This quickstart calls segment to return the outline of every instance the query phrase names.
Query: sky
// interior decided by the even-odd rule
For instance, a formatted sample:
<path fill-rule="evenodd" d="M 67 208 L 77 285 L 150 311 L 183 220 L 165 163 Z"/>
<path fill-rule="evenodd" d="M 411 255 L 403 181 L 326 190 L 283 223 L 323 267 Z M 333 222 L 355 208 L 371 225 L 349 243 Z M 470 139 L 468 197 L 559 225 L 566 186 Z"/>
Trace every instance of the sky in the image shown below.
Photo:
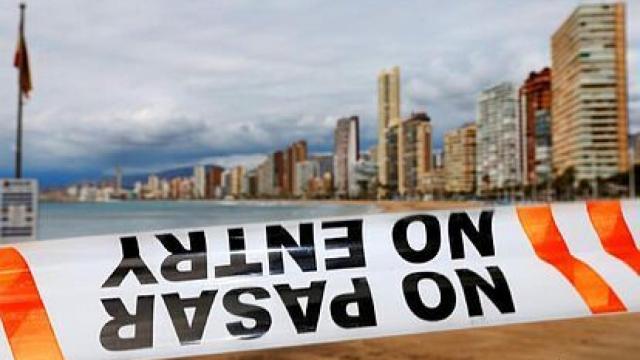
<path fill-rule="evenodd" d="M 41 0 L 27 2 L 26 33 L 35 90 L 25 106 L 24 175 L 38 177 L 45 186 L 111 175 L 118 164 L 127 173 L 154 171 L 200 163 L 255 165 L 267 154 L 300 138 L 307 139 L 311 152 L 330 152 L 333 145 L 333 128 L 338 117 L 360 115 L 361 143 L 365 150 L 376 143 L 377 75 L 384 67 L 401 66 L 401 110 L 405 117 L 413 111 L 427 111 L 432 119 L 436 146 L 440 146 L 444 132 L 474 119 L 476 98 L 480 91 L 505 80 L 521 84 L 530 72 L 550 65 L 550 37 L 580 0 L 457 0 L 453 1 L 405 0 L 386 1 L 254 0 L 180 1 L 161 0 L 111 1 Z M 0 177 L 13 174 L 17 91 L 16 74 L 12 61 L 17 37 L 18 1 L 4 1 L 0 6 Z M 640 85 L 638 69 L 640 58 L 640 1 L 628 1 L 629 85 L 631 131 L 640 130 Z"/>

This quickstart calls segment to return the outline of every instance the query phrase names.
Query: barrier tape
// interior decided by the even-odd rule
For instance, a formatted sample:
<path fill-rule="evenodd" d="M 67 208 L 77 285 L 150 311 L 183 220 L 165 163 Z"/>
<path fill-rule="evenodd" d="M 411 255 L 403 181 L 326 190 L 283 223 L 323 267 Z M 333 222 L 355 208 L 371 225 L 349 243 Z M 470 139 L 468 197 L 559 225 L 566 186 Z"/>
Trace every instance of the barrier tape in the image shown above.
<path fill-rule="evenodd" d="M 0 248 L 0 318 L 6 339 L 0 342 L 0 358 L 18 360 L 53 359 L 157 359 L 415 333 L 596 315 L 640 311 L 640 203 L 631 201 L 607 201 L 488 209 L 382 214 L 154 232 L 148 233 L 92 237 L 8 245 Z"/>

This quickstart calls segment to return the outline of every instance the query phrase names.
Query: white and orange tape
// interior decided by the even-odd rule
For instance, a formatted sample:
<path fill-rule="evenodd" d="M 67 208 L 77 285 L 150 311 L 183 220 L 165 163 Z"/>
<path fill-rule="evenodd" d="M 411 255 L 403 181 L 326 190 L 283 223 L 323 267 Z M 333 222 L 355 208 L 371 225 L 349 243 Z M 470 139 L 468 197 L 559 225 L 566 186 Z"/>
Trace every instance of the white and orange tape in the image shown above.
<path fill-rule="evenodd" d="M 0 315 L 4 336 L 0 341 L 0 357 L 17 360 L 50 359 L 158 359 L 354 339 L 616 313 L 640 311 L 640 203 L 632 201 L 605 201 L 471 210 L 383 214 L 155 232 L 25 243 L 0 247 Z"/>

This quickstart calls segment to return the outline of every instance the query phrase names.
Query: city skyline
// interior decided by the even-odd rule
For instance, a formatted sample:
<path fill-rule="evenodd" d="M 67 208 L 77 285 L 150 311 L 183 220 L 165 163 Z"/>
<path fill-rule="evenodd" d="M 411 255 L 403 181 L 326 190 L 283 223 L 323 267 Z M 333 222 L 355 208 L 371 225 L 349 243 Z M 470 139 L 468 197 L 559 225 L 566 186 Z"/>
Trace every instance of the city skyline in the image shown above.
<path fill-rule="evenodd" d="M 27 15 L 27 38 L 32 56 L 35 92 L 25 108 L 25 173 L 64 180 L 90 175 L 104 175 L 119 164 L 126 171 L 145 171 L 206 162 L 207 157 L 229 166 L 249 160 L 255 164 L 274 148 L 280 148 L 301 137 L 308 140 L 310 153 L 331 152 L 333 128 L 338 118 L 354 114 L 360 117 L 362 151 L 375 144 L 377 130 L 375 74 L 396 64 L 401 68 L 402 118 L 414 111 L 427 111 L 432 119 L 434 148 L 441 148 L 444 133 L 474 119 L 477 94 L 504 79 L 520 85 L 529 72 L 550 65 L 549 41 L 553 32 L 580 1 L 523 3 L 497 1 L 480 6 L 471 3 L 461 12 L 438 6 L 450 18 L 440 21 L 429 12 L 409 11 L 387 14 L 390 23 L 419 18 L 434 21 L 410 21 L 408 25 L 382 33 L 383 44 L 374 41 L 380 30 L 367 34 L 373 27 L 356 22 L 353 32 L 332 40 L 330 28 L 319 34 L 320 23 L 302 24 L 299 20 L 283 25 L 268 23 L 245 13 L 255 5 L 272 15 L 293 15 L 319 6 L 282 3 L 274 5 L 247 3 L 209 7 L 200 3 L 178 13 L 168 25 L 174 31 L 195 8 L 206 14 L 221 12 L 239 16 L 234 23 L 221 22 L 233 30 L 246 30 L 261 22 L 269 39 L 281 38 L 288 45 L 275 54 L 254 41 L 261 37 L 249 32 L 236 43 L 238 58 L 230 57 L 233 47 L 217 47 L 226 33 L 218 28 L 208 28 L 183 35 L 149 34 L 156 22 L 168 16 L 164 3 L 149 7 L 150 13 L 136 26 L 124 19 L 121 28 L 112 31 L 89 9 L 76 14 L 84 22 L 94 19 L 98 25 L 82 34 L 65 34 L 61 31 L 76 29 L 78 24 L 59 23 L 56 32 L 46 25 L 56 21 L 43 18 L 44 4 L 30 3 Z M 637 72 L 639 31 L 633 20 L 628 22 L 628 43 L 630 128 L 637 131 L 639 94 Z M 0 175 L 11 175 L 14 119 L 13 100 L 0 109 Z M 14 43 L 16 26 L 12 7 L 5 5 L 0 33 L 0 48 L 10 55 Z M 476 19 L 478 26 L 491 27 L 481 35 L 454 26 L 480 8 L 493 14 L 487 19 Z M 15 73 L 9 65 L 0 71 L 3 99 L 14 99 Z M 286 32 L 297 29 L 309 31 L 309 42 L 316 45 L 316 57 L 297 53 L 308 48 L 304 37 L 289 36 Z M 347 16 L 341 13 L 345 5 L 336 5 L 318 14 L 332 19 Z M 385 11 L 378 3 L 363 9 L 375 18 Z M 148 59 L 138 47 L 142 33 L 150 40 L 143 48 L 156 58 Z M 628 3 L 628 19 L 638 18 L 639 4 Z M 383 49 L 376 57 L 364 59 L 351 55 L 351 51 L 365 55 Z M 434 8 L 433 2 L 410 5 L 415 10 Z M 196 53 L 192 52 L 213 36 L 213 45 Z M 190 50 L 177 57 L 161 50 Z M 502 17 L 517 9 L 519 21 Z M 131 38 L 114 48 L 112 42 L 126 36 Z M 218 114 L 216 106 L 234 107 Z M 258 55 L 251 61 L 245 61 L 252 50 Z M 184 49 L 175 42 L 190 40 Z M 125 10 L 117 6 L 110 8 L 111 13 Z M 157 69 L 171 70 L 165 77 Z M 199 89 L 197 81 L 210 82 Z M 442 39 L 450 36 L 455 41 L 448 43 Z M 123 86 L 139 81 L 132 89 Z M 93 77 L 82 78 L 89 70 Z M 411 29 L 410 36 L 399 37 Z M 242 75 L 235 81 L 232 74 Z M 67 36 L 66 42 L 56 38 Z"/>

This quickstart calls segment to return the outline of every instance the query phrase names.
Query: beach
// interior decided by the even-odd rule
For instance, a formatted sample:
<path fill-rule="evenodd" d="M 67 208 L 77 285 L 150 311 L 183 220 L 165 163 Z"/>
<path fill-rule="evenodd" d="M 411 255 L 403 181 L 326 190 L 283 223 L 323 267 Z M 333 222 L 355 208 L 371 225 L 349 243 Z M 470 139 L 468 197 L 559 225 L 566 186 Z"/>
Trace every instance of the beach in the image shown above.
<path fill-rule="evenodd" d="M 640 351 L 640 315 L 608 315 L 592 318 L 492 327 L 476 329 L 343 342 L 339 343 L 249 352 L 226 355 L 193 358 L 189 360 L 297 360 L 303 358 L 307 360 L 322 360 L 335 359 L 339 360 L 384 359 L 413 360 L 421 359 L 430 360 L 519 359 L 564 359 L 568 360 L 589 359 L 637 359 Z"/>

